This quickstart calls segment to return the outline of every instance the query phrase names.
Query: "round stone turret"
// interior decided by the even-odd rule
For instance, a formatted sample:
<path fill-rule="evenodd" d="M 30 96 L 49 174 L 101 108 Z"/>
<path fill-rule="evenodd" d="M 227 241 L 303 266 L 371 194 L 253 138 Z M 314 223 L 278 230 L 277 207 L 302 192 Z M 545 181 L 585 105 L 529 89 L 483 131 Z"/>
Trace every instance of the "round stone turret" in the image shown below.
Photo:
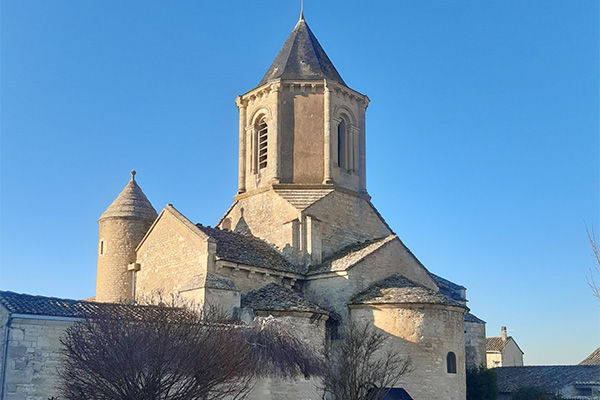
<path fill-rule="evenodd" d="M 99 226 L 99 238 L 96 293 L 96 301 L 109 302 L 130 301 L 133 297 L 133 276 L 136 258 L 135 250 L 138 245 L 156 218 L 157 213 L 135 180 L 135 171 L 131 171 L 132 178 L 120 194 L 107 209 L 98 220 Z"/>

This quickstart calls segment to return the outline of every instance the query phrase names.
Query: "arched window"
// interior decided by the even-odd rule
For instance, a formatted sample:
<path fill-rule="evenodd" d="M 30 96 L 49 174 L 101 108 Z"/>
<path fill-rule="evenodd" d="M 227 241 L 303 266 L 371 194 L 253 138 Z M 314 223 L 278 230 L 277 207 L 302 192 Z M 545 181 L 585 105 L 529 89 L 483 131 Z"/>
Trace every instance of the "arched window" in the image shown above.
<path fill-rule="evenodd" d="M 254 150 L 254 169 L 256 173 L 261 169 L 266 168 L 267 164 L 268 144 L 268 128 L 266 119 L 263 115 L 258 121 L 256 125 L 255 133 Z"/>
<path fill-rule="evenodd" d="M 447 355 L 447 372 L 452 374 L 456 374 L 457 372 L 456 360 L 456 356 L 454 352 L 449 352 Z"/>
<path fill-rule="evenodd" d="M 349 143 L 346 123 L 344 119 L 342 119 L 338 126 L 338 167 L 339 167 L 345 170 L 349 170 L 349 164 L 348 160 L 349 152 Z"/>

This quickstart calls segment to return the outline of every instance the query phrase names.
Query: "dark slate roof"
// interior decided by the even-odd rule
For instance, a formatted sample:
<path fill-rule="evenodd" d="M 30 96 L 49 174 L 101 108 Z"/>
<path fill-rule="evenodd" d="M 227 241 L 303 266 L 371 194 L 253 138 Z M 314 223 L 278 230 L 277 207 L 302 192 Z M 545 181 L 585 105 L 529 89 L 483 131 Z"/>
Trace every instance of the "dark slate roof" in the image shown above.
<path fill-rule="evenodd" d="M 105 303 L 41 296 L 37 296 L 25 294 L 20 294 L 8 291 L 0 291 L 0 304 L 4 306 L 8 311 L 14 314 L 21 314 L 42 316 L 59 317 L 82 318 L 102 314 L 102 312 L 111 308 L 118 307 L 134 317 L 150 307 Z"/>
<path fill-rule="evenodd" d="M 270 244 L 257 237 L 209 227 L 198 224 L 196 226 L 203 232 L 217 242 L 217 256 L 224 260 L 246 265 L 259 267 L 273 270 L 300 274 L 305 273 L 304 266 L 295 266 L 284 259 L 282 255 Z"/>
<path fill-rule="evenodd" d="M 600 347 L 593 352 L 584 360 L 577 365 L 600 365 Z"/>
<path fill-rule="evenodd" d="M 553 390 L 559 389 L 572 384 L 579 383 L 587 383 L 600 381 L 600 366 L 587 366 L 577 365 L 575 366 L 535 366 L 505 367 L 493 368 L 497 375 L 498 391 L 502 393 L 509 393 L 517 390 L 521 387 L 534 387 Z"/>
<path fill-rule="evenodd" d="M 386 244 L 398 237 L 392 234 L 386 237 L 354 244 L 351 245 L 344 248 L 335 254 L 327 258 L 320 264 L 316 266 L 311 266 L 308 272 L 310 274 L 316 274 L 337 271 L 343 271 L 354 265 L 370 254 L 373 253 Z"/>
<path fill-rule="evenodd" d="M 286 41 L 272 64 L 259 84 L 260 86 L 273 79 L 312 80 L 328 79 L 346 85 L 338 72 L 335 68 L 309 27 L 303 17 L 301 17 Z"/>
<path fill-rule="evenodd" d="M 473 314 L 469 312 L 465 314 L 464 319 L 465 322 L 479 323 L 483 324 L 487 323 L 485 321 L 480 319 Z"/>
<path fill-rule="evenodd" d="M 210 273 L 206 274 L 202 273 L 194 276 L 187 281 L 180 289 L 184 291 L 187 290 L 191 290 L 201 288 L 209 288 L 216 289 L 233 291 L 237 291 L 237 288 L 234 282 L 231 278 L 226 277 L 216 274 Z"/>
<path fill-rule="evenodd" d="M 383 400 L 413 400 L 413 398 L 402 388 L 391 388 L 386 394 Z"/>
<path fill-rule="evenodd" d="M 260 289 L 251 291 L 246 294 L 242 297 L 241 304 L 243 308 L 250 308 L 254 310 L 267 311 L 286 311 L 307 312 L 325 314 L 329 314 L 323 309 L 306 299 L 299 294 L 290 289 L 284 287 L 275 283 L 271 283 Z"/>
<path fill-rule="evenodd" d="M 391 304 L 406 303 L 429 304 L 434 304 L 454 306 L 466 308 L 463 304 L 445 295 L 414 282 L 403 276 L 395 274 L 375 283 L 352 299 L 350 304 Z"/>
<path fill-rule="evenodd" d="M 41 296 L 36 296 L 24 294 L 20 294 L 8 291 L 0 291 L 0 304 L 4 306 L 10 313 L 21 314 L 38 315 L 64 317 L 83 317 L 92 312 L 97 311 L 100 303 Z"/>
<path fill-rule="evenodd" d="M 436 282 L 440 288 L 440 292 L 458 301 L 466 301 L 466 299 L 461 292 L 466 290 L 465 287 L 454 283 L 442 277 L 432 273 L 430 274 Z"/>

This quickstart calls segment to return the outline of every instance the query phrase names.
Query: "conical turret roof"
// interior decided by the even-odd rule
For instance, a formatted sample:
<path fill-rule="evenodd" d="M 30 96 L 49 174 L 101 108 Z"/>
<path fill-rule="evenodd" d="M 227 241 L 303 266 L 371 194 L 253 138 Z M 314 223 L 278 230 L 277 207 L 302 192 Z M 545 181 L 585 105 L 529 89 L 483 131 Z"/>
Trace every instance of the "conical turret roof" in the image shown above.
<path fill-rule="evenodd" d="M 276 79 L 308 80 L 323 79 L 332 80 L 347 86 L 329 58 L 308 26 L 302 14 L 298 22 L 284 44 L 282 48 L 267 72 L 259 84 L 259 86 L 264 84 L 271 80 Z"/>
<path fill-rule="evenodd" d="M 135 180 L 135 171 L 131 171 L 132 176 L 131 179 L 119 195 L 101 216 L 99 220 L 110 218 L 125 218 L 146 219 L 153 220 L 157 218 L 157 213 Z"/>

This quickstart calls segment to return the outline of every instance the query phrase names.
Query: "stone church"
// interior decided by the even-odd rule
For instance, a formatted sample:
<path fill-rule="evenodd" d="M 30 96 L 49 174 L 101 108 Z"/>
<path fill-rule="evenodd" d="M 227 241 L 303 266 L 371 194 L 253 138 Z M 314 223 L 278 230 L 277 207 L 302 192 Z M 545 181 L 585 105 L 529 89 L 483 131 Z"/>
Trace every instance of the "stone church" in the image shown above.
<path fill-rule="evenodd" d="M 318 346 L 337 329 L 350 321 L 366 321 L 387 334 L 396 351 L 411 356 L 415 369 L 398 384 L 415 400 L 462 400 L 466 399 L 465 370 L 470 366 L 485 365 L 485 323 L 468 312 L 465 288 L 431 273 L 403 243 L 371 203 L 366 180 L 365 115 L 370 99 L 346 85 L 302 16 L 258 86 L 235 99 L 239 112 L 239 174 L 237 195 L 215 227 L 193 223 L 170 204 L 158 213 L 140 188 L 132 170 L 131 180 L 99 219 L 99 233 L 96 302 L 128 301 L 157 292 L 175 293 L 200 303 L 215 304 L 235 312 L 274 316 L 286 320 L 304 340 Z M 252 399 L 316 399 L 320 397 L 312 381 L 300 377 L 293 382 L 272 380 L 257 383 Z"/>

